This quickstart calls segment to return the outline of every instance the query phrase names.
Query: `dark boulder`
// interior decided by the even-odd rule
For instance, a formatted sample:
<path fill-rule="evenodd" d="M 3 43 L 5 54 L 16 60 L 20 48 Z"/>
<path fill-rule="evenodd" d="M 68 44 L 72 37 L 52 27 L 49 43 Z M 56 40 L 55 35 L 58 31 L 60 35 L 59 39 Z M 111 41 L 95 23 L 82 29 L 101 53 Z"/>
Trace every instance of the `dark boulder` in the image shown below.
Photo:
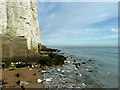
<path fill-rule="evenodd" d="M 82 64 L 87 64 L 84 62 L 82 62 Z"/>
<path fill-rule="evenodd" d="M 87 60 L 90 61 L 94 61 L 91 59 Z"/>

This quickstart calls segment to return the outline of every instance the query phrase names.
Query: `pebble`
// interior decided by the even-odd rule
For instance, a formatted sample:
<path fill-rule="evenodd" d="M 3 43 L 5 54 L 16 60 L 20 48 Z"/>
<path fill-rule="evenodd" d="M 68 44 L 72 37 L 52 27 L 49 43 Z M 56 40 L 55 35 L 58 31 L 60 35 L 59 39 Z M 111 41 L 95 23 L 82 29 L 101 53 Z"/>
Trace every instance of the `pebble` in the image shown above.
<path fill-rule="evenodd" d="M 31 70 L 32 70 L 32 68 L 28 69 Z"/>
<path fill-rule="evenodd" d="M 70 72 L 70 70 L 67 70 L 67 72 Z"/>
<path fill-rule="evenodd" d="M 33 76 L 36 76 L 38 74 L 34 73 Z"/>
<path fill-rule="evenodd" d="M 14 64 L 12 61 L 11 64 Z"/>
<path fill-rule="evenodd" d="M 78 74 L 81 76 L 82 76 L 82 74 Z"/>
<path fill-rule="evenodd" d="M 47 71 L 42 70 L 42 73 L 45 73 Z"/>
<path fill-rule="evenodd" d="M 76 75 L 79 75 L 79 73 L 76 73 Z"/>
<path fill-rule="evenodd" d="M 58 72 L 60 72 L 60 69 L 57 69 Z"/>
<path fill-rule="evenodd" d="M 17 61 L 16 64 L 19 64 Z"/>
<path fill-rule="evenodd" d="M 51 81 L 52 79 L 53 78 L 49 78 L 45 79 L 45 81 Z"/>
<path fill-rule="evenodd" d="M 83 86 L 85 86 L 85 83 L 82 83 Z"/>
<path fill-rule="evenodd" d="M 32 68 L 34 68 L 34 65 L 32 65 Z"/>
<path fill-rule="evenodd" d="M 74 69 L 75 70 L 77 70 L 76 66 Z"/>
<path fill-rule="evenodd" d="M 38 79 L 37 78 L 37 82 L 40 83 L 44 80 Z"/>
<path fill-rule="evenodd" d="M 61 73 L 64 73 L 66 71 L 62 70 Z"/>
<path fill-rule="evenodd" d="M 21 64 L 21 62 L 18 63 Z"/>
<path fill-rule="evenodd" d="M 87 61 L 92 61 L 92 59 L 91 59 Z"/>
<path fill-rule="evenodd" d="M 82 62 L 82 64 L 87 64 L 84 62 Z"/>
<path fill-rule="evenodd" d="M 70 63 L 70 61 L 67 61 L 67 63 Z"/>
<path fill-rule="evenodd" d="M 73 66 L 75 63 L 76 62 L 72 62 Z"/>

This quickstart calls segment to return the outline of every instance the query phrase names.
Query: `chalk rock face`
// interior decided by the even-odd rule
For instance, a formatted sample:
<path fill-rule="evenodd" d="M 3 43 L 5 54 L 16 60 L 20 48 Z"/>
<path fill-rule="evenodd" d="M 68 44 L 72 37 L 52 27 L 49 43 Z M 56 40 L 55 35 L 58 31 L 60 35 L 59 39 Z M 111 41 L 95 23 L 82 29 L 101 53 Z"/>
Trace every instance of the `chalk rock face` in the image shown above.
<path fill-rule="evenodd" d="M 0 4 L 0 34 L 4 34 L 8 36 L 25 36 L 27 39 L 27 43 L 28 49 L 32 50 L 36 50 L 38 47 L 38 43 L 41 43 L 40 38 L 40 33 L 38 21 L 37 14 L 37 5 L 36 1 L 27 0 L 27 2 L 15 1 L 17 2 L 8 2 L 7 0 L 5 1 L 1 1 Z"/>

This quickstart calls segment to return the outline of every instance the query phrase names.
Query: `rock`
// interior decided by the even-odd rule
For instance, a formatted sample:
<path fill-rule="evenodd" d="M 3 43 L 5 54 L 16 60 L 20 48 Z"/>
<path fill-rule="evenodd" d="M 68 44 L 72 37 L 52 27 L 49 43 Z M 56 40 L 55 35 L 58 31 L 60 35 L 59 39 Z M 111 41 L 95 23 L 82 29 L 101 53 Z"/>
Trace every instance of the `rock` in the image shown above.
<path fill-rule="evenodd" d="M 32 68 L 34 68 L 34 65 L 32 65 Z"/>
<path fill-rule="evenodd" d="M 76 75 L 79 75 L 79 73 L 76 73 Z"/>
<path fill-rule="evenodd" d="M 75 64 L 77 69 L 78 68 L 80 67 L 80 63 L 77 63 Z"/>
<path fill-rule="evenodd" d="M 26 81 L 20 80 L 16 83 L 18 83 L 18 85 L 22 86 L 30 84 Z"/>
<path fill-rule="evenodd" d="M 70 61 L 67 61 L 67 63 L 70 63 Z"/>
<path fill-rule="evenodd" d="M 12 65 L 15 65 L 13 64 L 15 63 L 11 62 Z"/>
<path fill-rule="evenodd" d="M 73 77 L 71 74 L 70 77 Z"/>
<path fill-rule="evenodd" d="M 89 60 L 87 61 L 94 61 L 91 59 Z"/>
<path fill-rule="evenodd" d="M 19 64 L 17 61 L 16 64 Z"/>
<path fill-rule="evenodd" d="M 77 60 L 74 60 L 75 63 Z"/>
<path fill-rule="evenodd" d="M 37 83 L 42 83 L 40 82 L 44 81 L 38 78 L 37 81 Z"/>
<path fill-rule="evenodd" d="M 65 71 L 63 70 L 60 72 L 64 74 Z"/>
<path fill-rule="evenodd" d="M 51 81 L 52 79 L 53 78 L 49 78 L 45 79 L 45 81 Z"/>
<path fill-rule="evenodd" d="M 39 68 L 41 66 L 39 65 L 35 65 L 35 68 Z"/>
<path fill-rule="evenodd" d="M 73 65 L 75 65 L 75 62 L 72 62 Z"/>
<path fill-rule="evenodd" d="M 58 73 L 54 73 L 54 75 L 58 75 Z"/>
<path fill-rule="evenodd" d="M 80 66 L 80 63 L 77 63 L 77 66 Z"/>
<path fill-rule="evenodd" d="M 79 68 L 81 66 L 76 66 L 76 68 Z"/>
<path fill-rule="evenodd" d="M 2 85 L 7 84 L 8 84 L 7 80 L 2 80 Z"/>
<path fill-rule="evenodd" d="M 18 63 L 21 64 L 21 62 Z"/>
<path fill-rule="evenodd" d="M 71 62 L 69 61 L 64 61 L 65 64 L 69 64 Z"/>
<path fill-rule="evenodd" d="M 15 70 L 15 68 L 9 68 L 9 71 L 11 71 Z"/>
<path fill-rule="evenodd" d="M 82 83 L 83 86 L 85 86 L 85 83 Z"/>
<path fill-rule="evenodd" d="M 78 74 L 81 76 L 82 76 L 82 74 Z"/>
<path fill-rule="evenodd" d="M 43 83 L 45 83 L 45 81 L 40 82 Z"/>
<path fill-rule="evenodd" d="M 16 86 L 11 86 L 14 88 Z"/>
<path fill-rule="evenodd" d="M 88 70 L 90 72 L 94 72 L 92 70 Z"/>
<path fill-rule="evenodd" d="M 30 66 L 27 67 L 30 68 Z"/>
<path fill-rule="evenodd" d="M 88 69 L 86 69 L 86 71 L 90 72 L 94 72 L 92 70 Z"/>
<path fill-rule="evenodd" d="M 67 70 L 67 72 L 70 72 L 70 70 Z"/>
<path fill-rule="evenodd" d="M 79 73 L 78 73 L 75 74 L 81 76 L 83 75 Z"/>
<path fill-rule="evenodd" d="M 60 72 L 60 69 L 57 69 L 58 72 Z"/>
<path fill-rule="evenodd" d="M 82 62 L 82 64 L 87 64 L 84 62 Z"/>
<path fill-rule="evenodd" d="M 36 76 L 38 74 L 34 73 L 33 76 Z"/>
<path fill-rule="evenodd" d="M 22 88 L 20 89 L 25 90 L 25 87 L 23 86 L 20 87 Z"/>
<path fill-rule="evenodd" d="M 45 73 L 48 71 L 43 70 L 40 72 Z"/>
<path fill-rule="evenodd" d="M 17 73 L 16 76 L 17 77 L 23 76 L 23 74 L 21 73 Z"/>
<path fill-rule="evenodd" d="M 17 72 L 16 77 L 20 77 L 20 74 L 18 73 Z"/>
<path fill-rule="evenodd" d="M 32 68 L 28 69 L 31 70 L 32 70 Z"/>
<path fill-rule="evenodd" d="M 74 70 L 77 70 L 77 68 L 74 68 Z"/>

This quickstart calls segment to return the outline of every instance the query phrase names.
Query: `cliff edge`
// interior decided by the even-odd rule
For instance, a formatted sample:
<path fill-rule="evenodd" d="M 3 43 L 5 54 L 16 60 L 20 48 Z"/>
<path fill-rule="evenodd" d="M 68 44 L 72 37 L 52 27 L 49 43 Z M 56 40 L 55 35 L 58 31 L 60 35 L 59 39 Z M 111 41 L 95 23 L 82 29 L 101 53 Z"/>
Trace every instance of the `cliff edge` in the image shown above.
<path fill-rule="evenodd" d="M 11 0 L 7 0 L 5 1 L 0 1 L 0 34 L 3 34 L 9 36 L 25 36 L 27 39 L 27 46 L 29 50 L 37 50 L 38 48 L 38 44 L 41 43 L 40 38 L 40 33 L 38 21 L 37 14 L 37 5 L 36 1 L 27 0 L 27 2 L 15 1 L 17 2 L 8 2 Z"/>

